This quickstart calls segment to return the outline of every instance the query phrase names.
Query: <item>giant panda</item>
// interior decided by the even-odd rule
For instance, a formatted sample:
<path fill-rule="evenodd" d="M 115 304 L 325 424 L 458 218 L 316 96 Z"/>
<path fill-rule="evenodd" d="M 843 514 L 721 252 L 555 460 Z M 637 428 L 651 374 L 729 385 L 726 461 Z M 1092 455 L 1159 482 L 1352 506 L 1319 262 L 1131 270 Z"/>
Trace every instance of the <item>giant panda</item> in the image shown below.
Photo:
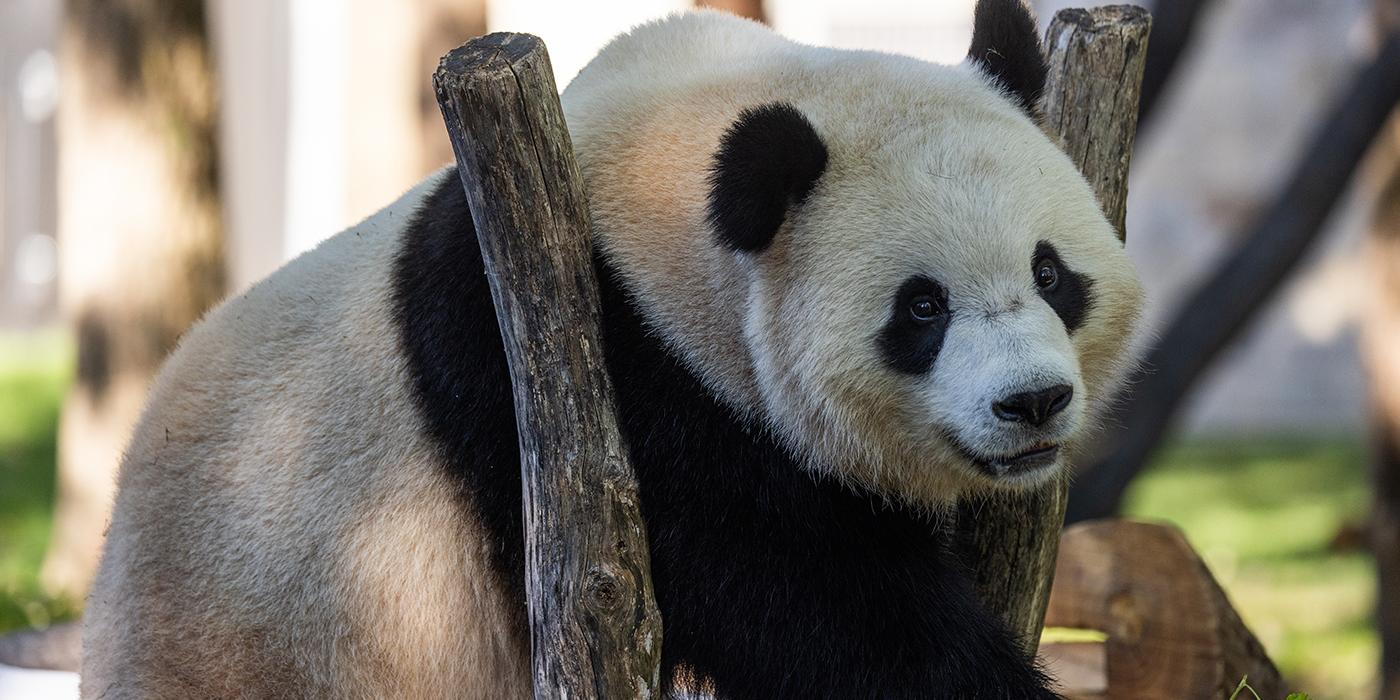
<path fill-rule="evenodd" d="M 1046 72 L 1032 17 L 1019 0 L 981 0 L 968 61 L 947 67 L 889 54 L 801 46 L 749 21 L 702 11 L 646 24 L 612 41 L 569 85 L 562 99 L 593 215 L 607 366 L 616 386 L 620 425 L 637 472 L 663 629 L 663 678 L 725 698 L 1053 698 L 1048 682 L 1000 622 L 980 607 L 942 517 L 957 500 L 1044 484 L 1062 470 L 1120 377 L 1142 299 L 1137 277 L 1083 177 L 1037 125 L 1034 106 Z M 82 692 L 87 698 L 170 697 L 504 698 L 530 696 L 518 448 L 506 360 L 468 208 L 457 175 L 449 168 L 217 309 L 189 332 L 159 375 L 124 461 L 102 563 L 86 614 Z"/>

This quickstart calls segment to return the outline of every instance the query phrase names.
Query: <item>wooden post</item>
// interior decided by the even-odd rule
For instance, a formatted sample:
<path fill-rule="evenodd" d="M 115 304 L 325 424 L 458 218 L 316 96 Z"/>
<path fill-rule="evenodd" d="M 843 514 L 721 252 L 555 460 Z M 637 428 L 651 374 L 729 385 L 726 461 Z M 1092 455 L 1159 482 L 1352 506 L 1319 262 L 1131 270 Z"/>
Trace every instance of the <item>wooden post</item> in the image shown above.
<path fill-rule="evenodd" d="M 1144 68 L 1151 18 L 1145 10 L 1131 6 L 1111 6 L 1091 10 L 1069 9 L 1058 12 L 1047 34 L 1050 71 L 1043 102 L 1045 129 L 1059 142 L 1091 184 L 1107 217 L 1123 239 L 1129 162 L 1136 129 L 1140 80 Z M 962 505 L 958 520 L 969 562 L 973 563 L 976 584 L 985 606 L 1002 616 L 1030 653 L 1034 653 L 1045 613 L 1067 498 L 1067 480 L 1061 479 L 1041 490 Z"/>
<path fill-rule="evenodd" d="M 537 698 L 656 698 L 662 635 L 651 586 L 649 555 L 634 475 L 622 441 L 614 409 L 614 392 L 602 355 L 599 294 L 592 258 L 589 210 L 544 45 L 536 36 L 500 33 L 474 39 L 443 58 L 433 80 L 476 229 L 508 357 L 519 434 L 524 495 L 526 578 L 532 645 L 534 691 Z"/>

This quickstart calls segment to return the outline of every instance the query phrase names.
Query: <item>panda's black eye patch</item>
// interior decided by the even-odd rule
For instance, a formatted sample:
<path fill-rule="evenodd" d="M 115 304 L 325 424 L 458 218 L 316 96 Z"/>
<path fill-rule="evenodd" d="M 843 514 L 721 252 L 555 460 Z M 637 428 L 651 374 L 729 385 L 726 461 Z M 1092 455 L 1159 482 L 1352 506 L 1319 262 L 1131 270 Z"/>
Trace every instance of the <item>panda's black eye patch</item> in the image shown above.
<path fill-rule="evenodd" d="M 1037 244 L 1032 259 L 1032 275 L 1038 293 L 1051 307 L 1061 319 L 1068 331 L 1072 333 L 1083 325 L 1085 318 L 1093 303 L 1092 282 L 1089 278 L 1072 270 L 1064 264 L 1052 244 L 1042 241 Z"/>
<path fill-rule="evenodd" d="M 886 363 L 896 371 L 909 374 L 923 374 L 931 369 L 941 348 L 951 316 L 946 289 L 936 281 L 923 276 L 915 276 L 904 281 L 894 295 L 891 313 L 880 333 L 878 343 Z"/>

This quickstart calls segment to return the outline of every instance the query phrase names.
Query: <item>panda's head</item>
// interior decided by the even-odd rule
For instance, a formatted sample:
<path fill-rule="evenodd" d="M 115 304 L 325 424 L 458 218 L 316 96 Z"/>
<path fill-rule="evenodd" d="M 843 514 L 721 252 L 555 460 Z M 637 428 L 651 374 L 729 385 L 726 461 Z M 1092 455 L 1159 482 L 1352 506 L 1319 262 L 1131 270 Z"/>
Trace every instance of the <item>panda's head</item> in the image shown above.
<path fill-rule="evenodd" d="M 934 505 L 974 492 L 1040 484 L 1062 469 L 1121 377 L 1141 303 L 1141 289 L 1124 250 L 1080 173 L 1038 126 L 1032 113 L 1047 73 L 1033 19 L 1020 0 L 981 0 L 968 62 L 951 68 L 886 54 L 794 45 L 758 25 L 713 15 L 691 15 L 638 29 L 609 48 L 572 84 L 564 102 L 592 199 L 596 231 L 652 323 L 724 401 L 768 425 L 810 466 L 895 498 Z"/>
<path fill-rule="evenodd" d="M 712 161 L 708 215 L 715 237 L 737 257 L 750 285 L 744 332 L 764 406 L 796 449 L 817 464 L 885 492 L 936 500 L 972 490 L 1041 484 L 1063 466 L 1091 420 L 1092 408 L 1112 390 L 1140 303 L 1140 288 L 1119 241 L 1075 167 L 1035 125 L 1029 113 L 1046 78 L 1033 20 L 1020 2 L 981 2 L 969 65 L 980 83 L 967 94 L 929 95 L 924 105 L 902 104 L 897 94 L 835 110 L 818 99 L 807 109 L 800 98 L 747 107 L 729 126 Z M 927 121 L 907 121 L 922 112 Z"/>

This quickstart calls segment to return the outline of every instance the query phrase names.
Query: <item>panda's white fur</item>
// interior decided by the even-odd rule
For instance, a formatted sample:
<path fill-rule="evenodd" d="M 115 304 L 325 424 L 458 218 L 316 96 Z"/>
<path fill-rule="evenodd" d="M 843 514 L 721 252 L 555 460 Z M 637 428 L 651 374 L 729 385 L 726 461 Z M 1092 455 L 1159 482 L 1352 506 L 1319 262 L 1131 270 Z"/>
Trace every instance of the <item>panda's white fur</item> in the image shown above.
<path fill-rule="evenodd" d="M 989 78 L 970 66 L 938 67 L 895 55 L 816 48 L 792 43 L 753 23 L 712 12 L 696 12 L 645 25 L 613 41 L 569 86 L 562 99 L 593 211 L 596 238 L 655 331 L 729 407 L 774 429 L 812 467 L 896 500 L 934 507 L 993 483 L 947 442 L 949 433 L 983 458 L 1009 455 L 1042 441 L 1072 442 L 1123 370 L 1123 346 L 1138 312 L 1140 290 L 1120 246 L 1073 165 Z M 527 697 L 529 650 L 477 516 L 456 494 L 415 404 L 391 299 L 398 235 L 443 176 L 440 172 L 367 221 L 339 234 L 217 310 L 189 332 L 158 378 L 123 464 L 111 528 L 85 621 L 84 697 L 306 696 L 323 697 Z M 705 235 L 711 157 L 741 110 L 787 101 L 807 116 L 831 154 L 812 194 L 761 255 L 731 251 Z M 874 344 L 899 281 L 916 272 L 941 280 L 958 309 L 933 372 L 911 378 L 883 369 Z M 1032 287 L 1030 256 L 1038 241 L 1048 241 L 1093 284 L 1097 302 L 1072 336 Z M 999 396 L 1047 381 L 1073 385 L 1074 403 L 1043 432 L 1032 435 L 998 425 L 986 407 Z M 1053 468 L 1000 480 L 1043 481 Z"/>

